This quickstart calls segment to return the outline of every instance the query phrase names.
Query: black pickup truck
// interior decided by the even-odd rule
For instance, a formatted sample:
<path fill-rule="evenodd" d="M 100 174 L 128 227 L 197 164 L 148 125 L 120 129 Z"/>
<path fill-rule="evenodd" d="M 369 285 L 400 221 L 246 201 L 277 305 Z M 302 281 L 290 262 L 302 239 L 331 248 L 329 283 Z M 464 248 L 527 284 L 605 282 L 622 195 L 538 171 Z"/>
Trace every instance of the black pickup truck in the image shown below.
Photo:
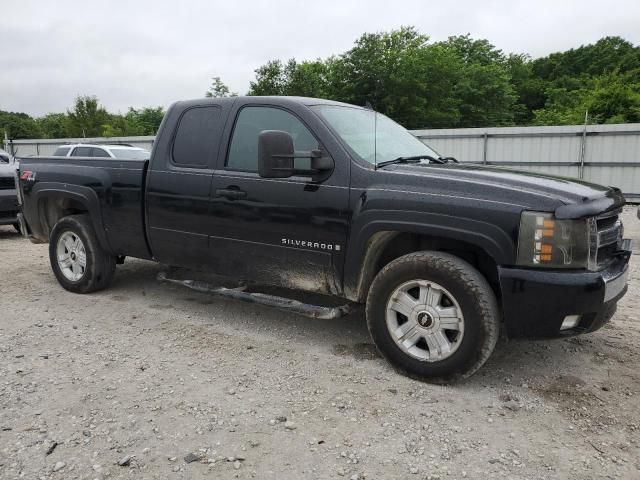
<path fill-rule="evenodd" d="M 177 102 L 168 110 L 157 135 L 150 160 L 79 158 L 23 158 L 19 172 L 23 230 L 33 241 L 48 242 L 53 273 L 64 288 L 83 294 L 106 287 L 126 255 L 174 266 L 205 270 L 257 283 L 319 293 L 366 305 L 368 329 L 379 350 L 395 367 L 416 377 L 449 382 L 472 374 L 489 358 L 503 326 L 509 336 L 554 337 L 594 331 L 610 319 L 626 289 L 631 240 L 624 240 L 619 214 L 626 201 L 618 189 L 562 178 L 456 162 L 440 156 L 393 121 L 369 109 L 318 99 L 286 97 L 240 97 Z"/>

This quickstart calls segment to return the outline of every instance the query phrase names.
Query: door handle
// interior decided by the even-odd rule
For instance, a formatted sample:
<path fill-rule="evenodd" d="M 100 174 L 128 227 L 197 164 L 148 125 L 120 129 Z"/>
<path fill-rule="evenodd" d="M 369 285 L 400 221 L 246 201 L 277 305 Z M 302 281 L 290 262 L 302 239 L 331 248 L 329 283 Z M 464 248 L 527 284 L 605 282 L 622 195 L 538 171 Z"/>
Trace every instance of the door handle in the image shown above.
<path fill-rule="evenodd" d="M 228 188 L 226 189 L 216 189 L 215 191 L 216 195 L 230 199 L 239 199 L 247 197 L 247 192 L 236 188 Z"/>

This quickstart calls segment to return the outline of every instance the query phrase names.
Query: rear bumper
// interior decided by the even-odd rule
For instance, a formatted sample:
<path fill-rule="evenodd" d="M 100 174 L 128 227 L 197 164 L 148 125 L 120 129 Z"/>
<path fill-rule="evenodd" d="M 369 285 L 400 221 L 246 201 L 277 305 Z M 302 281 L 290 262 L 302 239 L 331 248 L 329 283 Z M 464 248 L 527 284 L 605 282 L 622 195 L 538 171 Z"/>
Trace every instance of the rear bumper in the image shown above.
<path fill-rule="evenodd" d="M 606 269 L 599 272 L 569 272 L 499 267 L 503 312 L 508 335 L 514 337 L 529 337 L 536 338 L 566 336 L 595 331 L 604 325 L 615 313 L 617 302 L 627 291 L 628 267 L 631 252 L 631 240 L 624 240 L 623 248 L 615 262 Z M 563 321 L 570 316 L 580 316 L 573 327 L 563 329 Z"/>

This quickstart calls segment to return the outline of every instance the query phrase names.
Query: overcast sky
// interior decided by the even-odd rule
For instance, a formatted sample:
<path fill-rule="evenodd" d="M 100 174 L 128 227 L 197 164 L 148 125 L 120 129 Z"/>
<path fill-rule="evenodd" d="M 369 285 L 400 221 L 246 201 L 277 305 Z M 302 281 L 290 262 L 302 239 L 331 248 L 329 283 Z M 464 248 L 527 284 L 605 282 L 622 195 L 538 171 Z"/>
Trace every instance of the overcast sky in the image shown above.
<path fill-rule="evenodd" d="M 494 1 L 328 0 L 313 1 L 185 0 L 65 0 L 2 0 L 0 38 L 0 110 L 21 111 L 34 115 L 65 111 L 77 95 L 96 95 L 110 112 L 125 112 L 128 107 L 167 106 L 174 100 L 203 96 L 213 76 L 219 76 L 235 92 L 245 93 L 256 68 L 270 59 L 315 59 L 348 50 L 361 33 L 388 30 L 404 25 L 413 25 L 433 40 L 443 40 L 449 36 L 469 33 L 475 38 L 485 38 L 506 52 L 526 52 L 536 57 L 588 43 L 608 35 L 622 36 L 636 45 L 640 43 L 640 0 L 592 1 Z"/>

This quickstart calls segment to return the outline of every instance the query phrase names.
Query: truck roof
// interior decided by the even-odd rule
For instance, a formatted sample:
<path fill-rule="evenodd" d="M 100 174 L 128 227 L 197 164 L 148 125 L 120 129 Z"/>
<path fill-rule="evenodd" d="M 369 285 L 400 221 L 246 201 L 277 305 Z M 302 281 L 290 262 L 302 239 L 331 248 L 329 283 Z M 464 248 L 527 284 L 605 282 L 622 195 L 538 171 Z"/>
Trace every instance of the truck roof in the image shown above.
<path fill-rule="evenodd" d="M 253 103 L 267 102 L 271 104 L 280 105 L 284 106 L 294 104 L 300 104 L 308 106 L 319 105 L 327 105 L 344 106 L 356 108 L 365 108 L 350 104 L 331 100 L 308 97 L 290 96 L 240 96 L 236 97 L 220 97 L 216 98 L 208 97 L 203 98 L 179 101 L 174 104 L 179 106 L 186 107 L 207 104 L 218 105 L 220 104 L 231 103 L 238 99 L 249 100 Z"/>

